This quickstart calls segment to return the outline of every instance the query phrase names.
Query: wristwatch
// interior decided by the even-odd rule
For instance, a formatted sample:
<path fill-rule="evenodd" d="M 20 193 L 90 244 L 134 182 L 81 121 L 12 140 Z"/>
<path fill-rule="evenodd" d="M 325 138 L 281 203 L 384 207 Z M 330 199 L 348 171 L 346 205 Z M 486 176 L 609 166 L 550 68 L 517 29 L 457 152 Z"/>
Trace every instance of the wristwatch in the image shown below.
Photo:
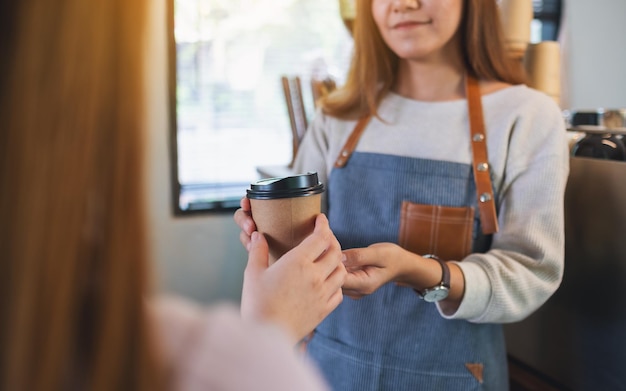
<path fill-rule="evenodd" d="M 450 287 L 450 273 L 448 265 L 445 262 L 435 255 L 431 254 L 427 254 L 422 256 L 422 257 L 436 260 L 441 265 L 442 271 L 442 279 L 440 283 L 433 287 L 424 289 L 422 292 L 415 290 L 421 298 L 428 302 L 436 302 L 444 299 L 448 296 Z"/>

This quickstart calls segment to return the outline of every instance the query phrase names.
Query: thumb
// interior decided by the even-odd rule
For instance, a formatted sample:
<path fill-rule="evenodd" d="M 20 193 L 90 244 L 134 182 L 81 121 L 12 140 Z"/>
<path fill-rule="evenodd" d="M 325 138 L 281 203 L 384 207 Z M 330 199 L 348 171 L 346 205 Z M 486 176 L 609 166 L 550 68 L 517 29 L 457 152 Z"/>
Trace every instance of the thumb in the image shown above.
<path fill-rule="evenodd" d="M 260 233 L 258 231 L 254 231 L 251 236 L 251 240 L 248 246 L 248 262 L 247 266 L 249 270 L 261 271 L 267 269 L 269 264 L 269 248 L 266 240 L 264 236 Z"/>
<path fill-rule="evenodd" d="M 364 250 L 367 249 L 359 248 L 352 249 L 348 249 L 343 251 L 343 263 L 346 268 L 357 268 L 363 265 L 365 260 L 364 259 Z"/>

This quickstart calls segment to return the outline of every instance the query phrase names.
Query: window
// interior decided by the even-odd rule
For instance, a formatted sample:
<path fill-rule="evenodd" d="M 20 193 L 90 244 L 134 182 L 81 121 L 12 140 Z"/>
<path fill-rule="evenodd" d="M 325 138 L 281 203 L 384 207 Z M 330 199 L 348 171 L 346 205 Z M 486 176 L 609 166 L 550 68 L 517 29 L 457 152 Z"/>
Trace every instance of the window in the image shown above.
<path fill-rule="evenodd" d="M 347 70 L 352 48 L 351 38 L 340 17 L 339 1 L 300 0 L 170 0 L 170 94 L 172 113 L 172 151 L 175 212 L 181 214 L 237 207 L 250 183 L 258 178 L 256 166 L 288 164 L 291 159 L 291 130 L 280 78 L 283 74 L 301 76 L 305 105 L 309 110 L 308 115 L 313 116 L 312 96 L 307 88 L 311 75 L 330 76 L 340 83 Z"/>

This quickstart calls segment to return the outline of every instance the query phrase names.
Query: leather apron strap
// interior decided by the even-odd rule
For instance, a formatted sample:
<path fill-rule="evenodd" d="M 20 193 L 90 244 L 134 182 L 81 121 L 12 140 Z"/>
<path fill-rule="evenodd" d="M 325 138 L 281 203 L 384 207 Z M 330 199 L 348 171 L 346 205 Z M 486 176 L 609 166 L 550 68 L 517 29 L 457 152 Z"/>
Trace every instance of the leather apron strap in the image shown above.
<path fill-rule="evenodd" d="M 466 95 L 468 104 L 470 137 L 472 149 L 472 164 L 481 222 L 482 232 L 487 235 L 498 232 L 498 223 L 496 214 L 495 203 L 489 168 L 486 137 L 479 83 L 477 79 L 468 75 L 466 79 Z M 368 115 L 359 120 L 351 134 L 348 138 L 334 164 L 334 168 L 341 168 L 345 166 L 356 147 L 360 138 L 372 116 Z"/>
<path fill-rule="evenodd" d="M 495 204 L 489 164 L 488 160 L 486 136 L 479 83 L 477 79 L 468 75 L 466 78 L 466 91 L 470 124 L 470 136 L 472 151 L 473 172 L 478 201 L 482 230 L 485 235 L 492 234 L 498 232 L 498 222 L 496 214 Z"/>
<path fill-rule="evenodd" d="M 371 115 L 367 115 L 359 120 L 356 125 L 346 142 L 335 162 L 334 167 L 337 168 L 341 168 L 345 166 L 356 147 L 357 144 L 360 138 L 371 118 Z"/>

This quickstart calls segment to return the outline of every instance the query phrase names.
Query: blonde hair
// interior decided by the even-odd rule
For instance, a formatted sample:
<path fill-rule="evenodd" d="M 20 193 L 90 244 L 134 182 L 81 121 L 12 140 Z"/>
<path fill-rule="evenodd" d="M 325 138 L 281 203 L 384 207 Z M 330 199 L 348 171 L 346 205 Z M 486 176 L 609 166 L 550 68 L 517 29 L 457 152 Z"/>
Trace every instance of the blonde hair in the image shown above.
<path fill-rule="evenodd" d="M 0 110 L 3 127 L 0 137 L 0 186 L 2 193 L 0 204 L 0 332 L 0 389 L 17 390 L 87 389 L 92 390 L 154 390 L 160 388 L 159 361 L 143 303 L 149 290 L 143 203 L 142 166 L 143 132 L 142 63 L 146 0 L 21 0 L 0 6 L 5 31 L 13 34 L 0 40 L 3 52 L 0 79 Z"/>
<path fill-rule="evenodd" d="M 357 14 L 353 28 L 354 46 L 352 60 L 345 85 L 321 101 L 322 110 L 328 114 L 340 118 L 353 119 L 376 113 L 379 103 L 390 90 L 394 82 L 399 61 L 398 57 L 385 43 L 374 21 L 372 13 L 371 0 L 357 0 Z M 473 76 L 482 79 L 503 81 L 512 84 L 521 84 L 525 82 L 525 76 L 520 63 L 513 60 L 505 51 L 504 42 L 498 7 L 495 0 L 464 0 L 462 20 L 459 29 L 461 40 L 460 50 L 468 73 Z"/>

